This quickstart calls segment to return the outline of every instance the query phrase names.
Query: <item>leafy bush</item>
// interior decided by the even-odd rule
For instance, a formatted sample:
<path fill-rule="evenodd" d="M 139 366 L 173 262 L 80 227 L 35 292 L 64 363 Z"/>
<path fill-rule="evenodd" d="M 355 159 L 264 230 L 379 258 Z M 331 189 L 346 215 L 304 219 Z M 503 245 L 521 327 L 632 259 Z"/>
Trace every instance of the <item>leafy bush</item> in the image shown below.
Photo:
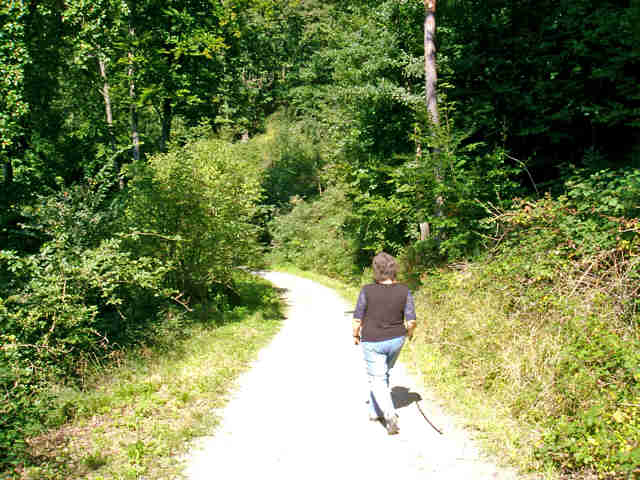
<path fill-rule="evenodd" d="M 636 214 L 640 190 L 637 184 L 637 172 L 597 172 L 579 181 L 568 181 L 566 194 L 554 200 L 548 196 L 536 202 L 520 200 L 512 210 L 498 212 L 488 223 L 501 241 L 484 261 L 474 265 L 460 265 L 461 270 L 429 275 L 418 301 L 423 316 L 429 319 L 428 328 L 420 333 L 424 348 L 432 348 L 445 358 L 452 375 L 464 379 L 466 388 L 473 387 L 481 402 L 495 402 L 519 423 L 516 455 L 534 459 L 539 469 L 547 463 L 565 472 L 592 472 L 603 478 L 631 478 L 640 472 L 640 434 L 637 411 L 640 398 L 640 340 L 637 331 L 640 320 L 640 224 L 637 219 L 624 216 Z M 506 433 L 498 440 L 506 443 Z"/>
<path fill-rule="evenodd" d="M 353 214 L 349 224 L 362 249 L 370 255 L 383 249 L 397 255 L 419 238 L 420 224 L 427 222 L 430 226 L 431 238 L 412 249 L 410 256 L 416 267 L 432 265 L 431 260 L 470 258 L 481 249 L 483 241 L 481 221 L 490 214 L 486 210 L 507 208 L 515 194 L 521 190 L 515 179 L 520 172 L 520 167 L 515 167 L 502 148 L 491 149 L 480 142 L 472 142 L 468 133 L 456 131 L 452 118 L 453 106 L 444 104 L 441 127 L 431 127 L 426 113 L 418 107 L 416 114 L 418 119 L 414 128 L 414 140 L 420 147 L 420 154 L 398 155 L 391 159 L 368 159 L 352 171 L 353 203 Z"/>
<path fill-rule="evenodd" d="M 127 189 L 119 192 L 106 168 L 94 178 L 41 199 L 20 213 L 26 222 L 20 229 L 40 246 L 34 253 L 0 250 L 0 389 L 3 393 L 0 426 L 0 471 L 25 460 L 25 437 L 52 422 L 66 421 L 65 412 L 52 412 L 50 392 L 54 383 L 77 381 L 89 363 L 105 359 L 116 350 L 141 343 L 152 343 L 154 334 L 175 327 L 176 315 L 165 315 L 170 297 L 189 308 L 190 298 L 202 302 L 213 300 L 219 310 L 228 306 L 230 296 L 234 295 L 232 273 L 237 266 L 257 262 L 256 228 L 251 222 L 260 193 L 255 149 L 249 145 L 235 146 L 216 141 L 200 141 L 130 166 L 131 178 Z"/>
<path fill-rule="evenodd" d="M 282 114 L 272 117 L 269 126 L 269 139 L 265 153 L 267 163 L 262 182 L 264 193 L 263 203 L 287 212 L 292 206 L 289 201 L 291 197 L 297 197 L 307 200 L 319 194 L 323 187 L 320 175 L 320 169 L 322 165 L 320 154 L 317 148 L 303 131 L 303 124 L 290 122 Z"/>
<path fill-rule="evenodd" d="M 257 210 L 260 191 L 258 175 L 260 171 L 256 151 L 251 145 L 233 145 L 217 140 L 202 140 L 167 153 L 155 155 L 147 161 L 131 165 L 129 171 L 131 176 L 124 222 L 131 227 L 129 247 L 140 256 L 152 256 L 173 267 L 169 280 L 170 287 L 197 301 L 202 301 L 208 297 L 212 286 L 229 289 L 232 285 L 231 272 L 236 266 L 254 264 L 259 261 L 258 248 L 256 240 L 257 227 L 250 222 Z"/>
<path fill-rule="evenodd" d="M 640 420 L 637 412 L 640 395 L 640 341 L 613 328 L 609 321 L 595 317 L 566 328 L 569 339 L 562 352 L 556 375 L 557 388 L 564 396 L 555 413 L 546 423 L 546 431 L 537 452 L 539 456 L 552 460 L 566 470 L 592 469 L 606 476 L 631 476 L 640 473 Z"/>
<path fill-rule="evenodd" d="M 84 185 L 41 200 L 37 206 L 29 211 L 30 229 L 47 239 L 37 253 L 22 256 L 10 251 L 0 251 L 0 387 L 4 393 L 0 434 L 0 466 L 21 460 L 24 447 L 23 437 L 41 427 L 49 412 L 49 383 L 62 377 L 71 380 L 79 375 L 88 359 L 105 356 L 120 344 L 140 337 L 133 334 L 153 320 L 160 298 L 166 296 L 163 279 L 168 269 L 154 258 L 134 256 L 123 247 L 123 239 L 105 238 L 106 226 L 116 216 L 97 199 L 101 194 Z"/>
<path fill-rule="evenodd" d="M 351 208 L 351 203 L 347 200 L 343 188 L 336 186 L 326 190 L 323 195 L 312 202 L 294 198 L 292 202 L 293 208 L 290 213 L 275 218 L 269 225 L 270 232 L 273 238 L 270 259 L 272 263 L 289 263 L 305 269 L 323 273 L 329 276 L 349 279 L 353 277 L 355 266 L 356 244 L 344 230 L 344 224 Z"/>

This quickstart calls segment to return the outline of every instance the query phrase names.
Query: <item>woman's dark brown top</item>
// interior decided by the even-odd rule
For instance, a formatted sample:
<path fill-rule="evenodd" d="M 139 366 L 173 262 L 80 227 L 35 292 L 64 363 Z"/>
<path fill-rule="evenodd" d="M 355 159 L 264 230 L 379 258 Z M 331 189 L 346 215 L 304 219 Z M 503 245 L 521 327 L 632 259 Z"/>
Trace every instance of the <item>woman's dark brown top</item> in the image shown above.
<path fill-rule="evenodd" d="M 362 320 L 361 340 L 365 342 L 380 341 L 407 335 L 405 321 L 416 320 L 415 308 L 412 295 L 406 285 L 398 283 L 388 284 L 377 283 L 366 285 L 361 289 L 354 314 L 354 318 Z"/>

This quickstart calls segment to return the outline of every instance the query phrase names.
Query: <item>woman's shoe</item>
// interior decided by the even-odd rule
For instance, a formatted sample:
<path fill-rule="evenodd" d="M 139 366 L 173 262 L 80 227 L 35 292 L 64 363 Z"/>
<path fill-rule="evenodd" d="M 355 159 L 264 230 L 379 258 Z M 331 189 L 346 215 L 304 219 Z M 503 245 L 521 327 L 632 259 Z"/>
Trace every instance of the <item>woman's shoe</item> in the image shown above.
<path fill-rule="evenodd" d="M 385 426 L 389 435 L 394 435 L 399 433 L 398 419 L 398 415 L 394 415 L 387 418 L 385 418 Z"/>

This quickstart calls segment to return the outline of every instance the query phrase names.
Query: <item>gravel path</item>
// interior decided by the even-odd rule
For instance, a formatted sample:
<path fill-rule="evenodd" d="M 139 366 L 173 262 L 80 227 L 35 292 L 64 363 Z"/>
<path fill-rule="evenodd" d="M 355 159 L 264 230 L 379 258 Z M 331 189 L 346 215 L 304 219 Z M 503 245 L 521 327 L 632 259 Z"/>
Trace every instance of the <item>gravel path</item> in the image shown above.
<path fill-rule="evenodd" d="M 308 280 L 282 273 L 270 272 L 263 275 L 278 287 L 284 289 L 289 309 L 283 327 L 270 345 L 262 350 L 253 368 L 240 378 L 227 406 L 221 413 L 223 420 L 214 436 L 201 438 L 187 457 L 186 475 L 190 480 L 263 478 L 268 479 L 338 479 L 346 478 L 383 479 L 390 475 L 403 480 L 414 479 L 473 480 L 490 479 L 509 480 L 517 478 L 512 472 L 498 468 L 480 454 L 466 433 L 456 427 L 453 420 L 443 414 L 437 406 L 417 390 L 416 384 L 400 363 L 395 367 L 391 381 L 394 386 L 394 400 L 399 408 L 400 435 L 388 436 L 381 423 L 369 421 L 365 402 L 368 393 L 364 365 L 359 348 L 352 344 L 350 320 L 353 308 L 330 289 Z M 444 433 L 440 435 L 425 419 L 420 410 Z"/>

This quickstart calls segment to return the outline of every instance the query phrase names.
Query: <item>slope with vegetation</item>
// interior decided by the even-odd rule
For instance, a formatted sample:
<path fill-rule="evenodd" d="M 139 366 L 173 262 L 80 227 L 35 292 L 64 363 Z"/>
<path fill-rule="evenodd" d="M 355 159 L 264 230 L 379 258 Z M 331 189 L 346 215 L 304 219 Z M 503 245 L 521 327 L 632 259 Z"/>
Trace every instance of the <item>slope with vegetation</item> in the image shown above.
<path fill-rule="evenodd" d="M 0 363 L 3 393 L 1 442 L 3 465 L 21 465 L 25 458 L 26 438 L 74 417 L 75 407 L 58 409 L 60 389 L 81 388 L 92 368 L 117 358 L 127 349 L 166 344 L 172 335 L 180 338 L 183 329 L 199 319 L 215 327 L 216 316 L 222 318 L 251 299 L 239 293 L 237 265 L 256 266 L 258 248 L 256 227 L 251 223 L 259 196 L 259 168 L 247 145 L 234 145 L 217 140 L 203 140 L 128 166 L 127 189 L 120 192 L 109 180 L 109 168 L 83 183 L 46 197 L 23 209 L 25 221 L 20 231 L 41 243 L 33 252 L 1 251 L 0 313 L 2 320 Z"/>

